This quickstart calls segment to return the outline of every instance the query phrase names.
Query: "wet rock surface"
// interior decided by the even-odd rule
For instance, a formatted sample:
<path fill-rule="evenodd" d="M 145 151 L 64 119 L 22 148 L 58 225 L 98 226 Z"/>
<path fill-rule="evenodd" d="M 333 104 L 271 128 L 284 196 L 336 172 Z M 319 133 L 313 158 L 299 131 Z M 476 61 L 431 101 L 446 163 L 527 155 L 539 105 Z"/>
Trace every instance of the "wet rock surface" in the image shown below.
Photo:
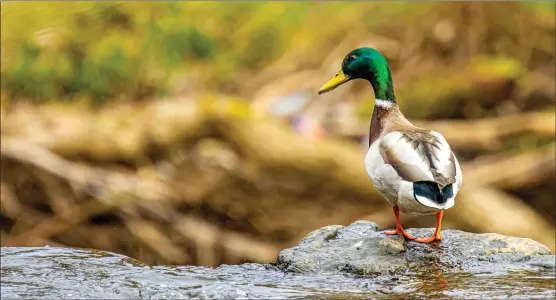
<path fill-rule="evenodd" d="M 358 221 L 346 227 L 337 225 L 325 227 L 310 233 L 295 247 L 283 250 L 278 257 L 276 266 L 282 270 L 303 273 L 326 273 L 335 274 L 350 273 L 356 275 L 374 275 L 401 274 L 409 272 L 437 271 L 450 272 L 489 273 L 512 271 L 531 271 L 554 270 L 555 266 L 554 258 L 547 247 L 530 239 L 511 237 L 491 233 L 487 234 L 476 234 L 453 230 L 442 231 L 443 241 L 439 243 L 425 244 L 405 240 L 399 236 L 386 236 L 374 222 Z M 410 229 L 406 231 L 416 236 L 430 236 L 434 229 Z"/>
<path fill-rule="evenodd" d="M 520 299 L 554 299 L 555 258 L 546 247 L 531 240 L 492 234 L 473 234 L 452 230 L 443 231 L 444 240 L 439 244 L 426 245 L 406 241 L 397 237 L 387 237 L 374 223 L 360 221 L 347 226 L 329 226 L 312 232 L 295 247 L 283 250 L 273 264 L 246 264 L 235 266 L 223 265 L 217 268 L 182 266 L 148 266 L 125 256 L 94 250 L 46 247 L 25 248 L 7 247 L 1 248 L 1 299 L 53 299 L 68 298 L 78 299 L 150 298 L 193 299 L 404 299 L 408 297 L 433 297 L 461 299 L 515 298 Z M 432 229 L 407 230 L 414 235 L 427 235 L 432 233 Z"/>

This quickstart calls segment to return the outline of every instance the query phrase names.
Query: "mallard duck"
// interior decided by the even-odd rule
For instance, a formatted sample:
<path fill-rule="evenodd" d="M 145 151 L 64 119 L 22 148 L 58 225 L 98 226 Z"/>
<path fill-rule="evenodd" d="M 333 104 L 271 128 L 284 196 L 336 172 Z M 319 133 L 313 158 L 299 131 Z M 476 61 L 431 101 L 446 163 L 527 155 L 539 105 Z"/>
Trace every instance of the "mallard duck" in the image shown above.
<path fill-rule="evenodd" d="M 397 104 L 392 77 L 386 58 L 376 50 L 371 48 L 358 48 L 347 54 L 337 74 L 319 89 L 318 94 L 328 92 L 349 81 L 356 79 L 363 79 L 369 81 L 375 91 L 375 106 L 370 125 L 369 148 L 365 158 L 365 168 L 372 183 L 382 196 L 392 205 L 396 221 L 396 230 L 384 232 L 389 235 L 400 235 L 409 240 L 424 243 L 442 240 L 441 225 L 444 211 L 454 205 L 456 196 L 462 185 L 462 174 L 458 161 L 446 139 L 437 132 L 416 127 L 404 116 Z M 404 231 L 399 218 L 399 211 L 412 215 L 428 215 L 437 213 L 436 230 L 432 236 L 418 238 Z"/>

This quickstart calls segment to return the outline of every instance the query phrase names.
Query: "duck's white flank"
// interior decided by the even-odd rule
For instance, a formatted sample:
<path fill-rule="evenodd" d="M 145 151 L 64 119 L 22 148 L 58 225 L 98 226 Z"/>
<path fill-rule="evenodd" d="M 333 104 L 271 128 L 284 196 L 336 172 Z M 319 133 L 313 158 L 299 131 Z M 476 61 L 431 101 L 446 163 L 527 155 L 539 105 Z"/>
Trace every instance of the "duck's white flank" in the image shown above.
<path fill-rule="evenodd" d="M 379 107 L 387 109 L 393 106 L 393 102 L 391 101 L 379 99 L 375 99 L 375 105 Z"/>

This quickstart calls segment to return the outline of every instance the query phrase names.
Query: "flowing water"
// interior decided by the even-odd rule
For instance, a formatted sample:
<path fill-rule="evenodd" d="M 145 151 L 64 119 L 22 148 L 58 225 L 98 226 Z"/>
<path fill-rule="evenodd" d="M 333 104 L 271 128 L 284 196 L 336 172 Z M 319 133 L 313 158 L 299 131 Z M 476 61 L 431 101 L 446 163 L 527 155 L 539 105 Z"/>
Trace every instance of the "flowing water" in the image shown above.
<path fill-rule="evenodd" d="M 269 265 L 249 264 L 234 266 L 224 265 L 214 269 L 210 268 L 187 266 L 146 266 L 135 260 L 115 254 L 92 250 L 47 247 L 33 248 L 13 248 L 3 247 L 1 255 L 1 299 L 40 299 L 71 298 L 75 299 L 110 298 L 234 299 L 409 299 L 417 298 L 468 299 L 555 299 L 555 270 L 550 268 L 540 272 L 517 272 L 486 274 L 450 273 L 396 275 L 361 277 L 337 275 L 308 275 L 282 272 Z"/>

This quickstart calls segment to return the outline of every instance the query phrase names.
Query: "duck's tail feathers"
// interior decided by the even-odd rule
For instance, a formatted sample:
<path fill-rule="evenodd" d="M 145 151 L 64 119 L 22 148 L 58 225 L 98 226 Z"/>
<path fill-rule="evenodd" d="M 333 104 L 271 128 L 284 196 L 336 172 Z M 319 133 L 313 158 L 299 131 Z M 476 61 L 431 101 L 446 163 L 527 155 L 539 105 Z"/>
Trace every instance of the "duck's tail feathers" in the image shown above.
<path fill-rule="evenodd" d="M 437 183 L 428 181 L 413 182 L 413 190 L 415 199 L 422 204 L 426 206 L 435 208 L 440 209 L 448 209 L 454 205 L 454 196 L 453 184 L 446 185 L 441 190 Z"/>

